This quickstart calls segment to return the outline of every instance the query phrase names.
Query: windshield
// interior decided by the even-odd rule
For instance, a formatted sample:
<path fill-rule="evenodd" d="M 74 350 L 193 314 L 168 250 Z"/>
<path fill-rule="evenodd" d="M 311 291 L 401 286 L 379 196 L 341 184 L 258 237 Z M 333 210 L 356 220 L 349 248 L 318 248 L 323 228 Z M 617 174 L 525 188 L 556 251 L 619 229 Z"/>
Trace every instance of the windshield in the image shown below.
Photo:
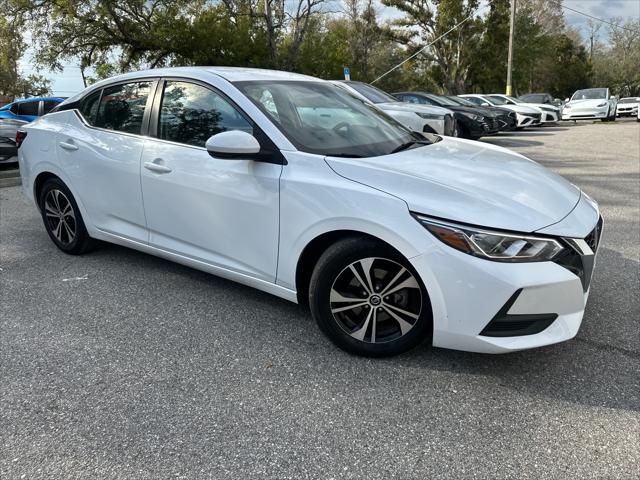
<path fill-rule="evenodd" d="M 495 105 L 505 105 L 507 104 L 506 100 L 503 99 L 499 97 L 495 97 L 484 96 L 481 100 L 485 101 L 490 104 Z"/>
<path fill-rule="evenodd" d="M 623 98 L 618 101 L 619 105 L 621 103 L 639 103 L 640 101 L 640 97 L 630 97 L 626 98 Z"/>
<path fill-rule="evenodd" d="M 444 96 L 440 96 L 430 94 L 426 96 L 431 99 L 435 102 L 440 106 L 459 106 L 459 104 L 455 102 Z"/>
<path fill-rule="evenodd" d="M 535 103 L 544 103 L 546 96 L 545 94 L 532 94 L 528 95 L 520 96 L 519 99 L 520 100 L 524 102 Z"/>
<path fill-rule="evenodd" d="M 465 106 L 477 107 L 478 105 L 475 104 L 464 98 L 453 96 L 449 96 L 448 99 L 458 105 Z"/>
<path fill-rule="evenodd" d="M 247 97 L 263 111 L 292 143 L 301 151 L 328 156 L 363 157 L 386 155 L 414 142 L 433 143 L 438 137 L 428 137 L 412 132 L 378 109 L 366 103 L 339 87 L 327 82 L 295 81 L 246 81 L 234 83 Z"/>
<path fill-rule="evenodd" d="M 359 82 L 352 82 L 344 82 L 355 90 L 359 93 L 364 96 L 370 101 L 377 104 L 377 103 L 398 102 L 398 99 L 383 91 L 377 88 L 365 83 Z"/>
<path fill-rule="evenodd" d="M 607 99 L 607 90 L 604 88 L 595 88 L 591 89 L 579 90 L 574 93 L 571 100 L 596 99 Z"/>

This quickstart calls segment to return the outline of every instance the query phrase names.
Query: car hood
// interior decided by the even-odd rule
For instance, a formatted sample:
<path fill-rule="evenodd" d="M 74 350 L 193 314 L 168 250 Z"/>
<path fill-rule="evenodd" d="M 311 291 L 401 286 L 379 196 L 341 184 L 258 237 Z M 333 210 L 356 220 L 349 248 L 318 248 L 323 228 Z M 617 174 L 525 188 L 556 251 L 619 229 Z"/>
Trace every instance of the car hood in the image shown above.
<path fill-rule="evenodd" d="M 574 108 L 588 109 L 590 108 L 605 108 L 603 107 L 609 104 L 607 99 L 581 99 L 577 100 L 573 100 L 569 102 L 565 105 L 565 108 L 569 107 Z M 604 102 L 604 106 L 598 107 L 598 105 L 602 105 Z"/>
<path fill-rule="evenodd" d="M 579 201 L 581 193 L 577 187 L 533 161 L 525 157 L 497 146 L 470 141 L 445 137 L 437 143 L 384 156 L 362 159 L 326 157 L 327 164 L 338 174 L 346 178 L 381 190 L 404 200 L 411 211 L 459 222 L 519 232 L 532 232 L 558 222 L 568 215 Z"/>
<path fill-rule="evenodd" d="M 383 110 L 391 110 L 412 112 L 421 113 L 437 114 L 441 115 L 452 114 L 452 111 L 448 109 L 436 106 L 413 104 L 405 102 L 386 102 L 374 104 Z"/>
<path fill-rule="evenodd" d="M 554 110 L 555 111 L 559 111 L 559 108 L 553 105 L 549 104 L 543 104 L 531 103 L 527 102 L 525 106 L 527 106 L 539 109 L 545 108 Z"/>
<path fill-rule="evenodd" d="M 457 106 L 449 107 L 453 112 L 468 113 L 483 116 L 491 117 L 495 117 L 495 113 L 491 112 L 488 110 L 480 107 L 476 108 L 477 107 Z"/>

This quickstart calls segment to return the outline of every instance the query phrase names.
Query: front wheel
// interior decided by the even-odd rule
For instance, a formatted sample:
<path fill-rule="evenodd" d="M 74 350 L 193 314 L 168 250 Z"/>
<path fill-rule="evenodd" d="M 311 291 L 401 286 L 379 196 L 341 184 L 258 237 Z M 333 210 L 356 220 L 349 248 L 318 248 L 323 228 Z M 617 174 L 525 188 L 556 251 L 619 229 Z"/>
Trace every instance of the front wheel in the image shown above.
<path fill-rule="evenodd" d="M 375 240 L 353 237 L 333 245 L 319 259 L 311 278 L 309 300 L 312 314 L 322 331 L 339 347 L 353 354 L 376 357 L 395 355 L 413 348 L 432 334 L 432 316 L 430 302 L 425 288 L 412 266 L 396 252 Z"/>

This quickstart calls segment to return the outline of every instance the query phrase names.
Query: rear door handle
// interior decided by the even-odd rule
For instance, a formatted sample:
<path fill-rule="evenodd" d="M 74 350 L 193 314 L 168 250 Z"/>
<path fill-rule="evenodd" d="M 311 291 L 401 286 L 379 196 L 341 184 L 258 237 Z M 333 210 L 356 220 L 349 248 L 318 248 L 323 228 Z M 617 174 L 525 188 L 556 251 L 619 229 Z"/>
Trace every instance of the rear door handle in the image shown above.
<path fill-rule="evenodd" d="M 156 173 L 169 173 L 173 170 L 172 169 L 166 166 L 162 165 L 152 162 L 145 162 L 144 165 L 145 168 Z"/>
<path fill-rule="evenodd" d="M 67 142 L 60 142 L 59 144 L 61 148 L 62 148 L 69 151 L 75 151 L 79 149 L 79 147 L 73 143 Z"/>

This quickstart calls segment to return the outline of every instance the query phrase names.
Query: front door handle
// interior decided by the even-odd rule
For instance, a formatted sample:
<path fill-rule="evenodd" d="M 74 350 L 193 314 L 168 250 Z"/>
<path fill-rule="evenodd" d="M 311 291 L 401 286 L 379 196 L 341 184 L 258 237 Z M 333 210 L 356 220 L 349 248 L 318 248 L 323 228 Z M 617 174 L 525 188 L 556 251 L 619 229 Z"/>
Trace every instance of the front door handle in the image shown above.
<path fill-rule="evenodd" d="M 61 148 L 62 148 L 69 151 L 75 151 L 79 149 L 79 147 L 73 143 L 69 142 L 60 142 L 59 144 Z"/>
<path fill-rule="evenodd" d="M 164 165 L 152 162 L 145 162 L 144 165 L 145 168 L 156 173 L 169 173 L 173 170 L 172 169 Z"/>

